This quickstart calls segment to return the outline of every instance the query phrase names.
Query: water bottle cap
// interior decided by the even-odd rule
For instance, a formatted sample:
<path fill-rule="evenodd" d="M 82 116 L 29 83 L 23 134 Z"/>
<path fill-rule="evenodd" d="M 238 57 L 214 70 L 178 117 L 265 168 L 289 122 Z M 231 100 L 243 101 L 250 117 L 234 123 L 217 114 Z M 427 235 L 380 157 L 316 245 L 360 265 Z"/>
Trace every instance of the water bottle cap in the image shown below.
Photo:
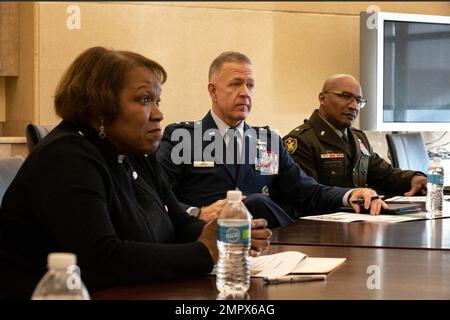
<path fill-rule="evenodd" d="M 49 270 L 50 269 L 67 269 L 68 266 L 72 265 L 76 265 L 76 255 L 72 253 L 50 253 L 48 256 L 47 261 Z"/>
<path fill-rule="evenodd" d="M 242 192 L 238 190 L 229 190 L 231 191 L 227 191 L 227 200 L 232 201 L 239 201 L 241 200 Z"/>

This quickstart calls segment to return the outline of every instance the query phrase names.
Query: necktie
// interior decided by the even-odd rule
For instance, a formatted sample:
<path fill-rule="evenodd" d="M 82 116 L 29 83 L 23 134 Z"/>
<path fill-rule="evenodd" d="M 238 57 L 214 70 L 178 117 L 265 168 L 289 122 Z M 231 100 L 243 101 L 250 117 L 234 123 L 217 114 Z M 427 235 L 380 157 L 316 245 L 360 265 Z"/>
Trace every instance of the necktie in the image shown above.
<path fill-rule="evenodd" d="M 350 152 L 351 155 L 352 153 L 352 146 L 348 137 L 346 133 L 344 132 L 342 136 L 342 138 L 347 146 Z"/>
<path fill-rule="evenodd" d="M 229 137 L 228 142 L 226 146 L 226 158 L 227 164 L 237 165 L 239 156 L 238 145 L 237 135 L 238 133 L 235 129 L 231 128 L 227 130 L 228 139 Z"/>
<path fill-rule="evenodd" d="M 239 175 L 239 171 L 240 167 L 238 163 L 239 155 L 237 131 L 238 130 L 230 128 L 227 132 L 228 138 L 228 142 L 226 145 L 226 154 L 225 163 L 228 168 L 229 172 L 232 174 L 235 184 L 237 184 L 237 180 Z"/>
<path fill-rule="evenodd" d="M 346 133 L 343 133 L 342 138 L 347 145 L 350 145 L 350 142 L 348 137 Z"/>

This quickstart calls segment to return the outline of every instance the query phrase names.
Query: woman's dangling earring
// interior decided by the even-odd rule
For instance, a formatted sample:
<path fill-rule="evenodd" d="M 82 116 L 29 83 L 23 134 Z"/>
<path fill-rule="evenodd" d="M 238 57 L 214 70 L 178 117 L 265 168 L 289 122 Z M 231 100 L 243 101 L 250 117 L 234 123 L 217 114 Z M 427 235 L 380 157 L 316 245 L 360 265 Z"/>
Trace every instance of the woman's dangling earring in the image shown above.
<path fill-rule="evenodd" d="M 100 137 L 98 138 L 104 139 L 106 137 L 105 128 L 103 122 L 103 120 L 101 120 L 101 124 L 99 128 L 100 131 L 98 135 Z"/>

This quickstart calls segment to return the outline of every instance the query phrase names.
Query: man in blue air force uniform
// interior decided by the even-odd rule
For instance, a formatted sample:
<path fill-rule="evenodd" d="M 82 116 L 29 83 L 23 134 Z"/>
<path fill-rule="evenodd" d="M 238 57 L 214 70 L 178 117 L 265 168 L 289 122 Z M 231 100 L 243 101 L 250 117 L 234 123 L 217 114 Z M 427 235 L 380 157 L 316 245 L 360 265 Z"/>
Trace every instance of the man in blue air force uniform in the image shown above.
<path fill-rule="evenodd" d="M 252 65 L 247 56 L 237 52 L 224 52 L 215 59 L 210 66 L 208 88 L 212 101 L 212 108 L 200 122 L 181 122 L 167 126 L 157 156 L 171 183 L 179 201 L 183 203 L 187 212 L 208 221 L 215 218 L 223 205 L 227 190 L 239 189 L 247 198 L 243 201 L 253 216 L 267 219 L 270 228 L 291 223 L 293 219 L 271 198 L 276 194 L 278 200 L 288 203 L 304 214 L 331 212 L 355 199 L 364 198 L 372 214 L 378 214 L 384 202 L 370 199 L 377 194 L 373 190 L 364 188 L 354 189 L 324 186 L 305 174 L 287 153 L 279 136 L 267 127 L 252 127 L 244 121 L 251 110 L 254 82 Z M 359 212 L 359 206 L 354 205 L 355 209 Z"/>

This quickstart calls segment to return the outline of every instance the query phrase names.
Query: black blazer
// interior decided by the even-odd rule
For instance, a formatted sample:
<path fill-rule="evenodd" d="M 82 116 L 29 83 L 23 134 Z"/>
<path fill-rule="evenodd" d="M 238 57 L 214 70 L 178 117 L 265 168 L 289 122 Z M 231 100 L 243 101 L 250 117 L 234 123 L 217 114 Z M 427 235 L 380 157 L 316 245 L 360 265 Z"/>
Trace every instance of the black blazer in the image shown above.
<path fill-rule="evenodd" d="M 201 243 L 196 241 L 205 223 L 186 214 L 160 174 L 160 169 L 154 156 L 124 157 L 119 155 L 108 139 L 100 139 L 95 131 L 88 127 L 81 127 L 62 122 L 36 147 L 26 160 L 4 196 L 0 212 L 0 297 L 29 297 L 35 285 L 46 270 L 47 255 L 51 252 L 72 252 L 76 254 L 82 278 L 90 292 L 115 285 L 165 280 L 188 274 L 206 273 L 211 271 L 213 265 L 209 250 Z"/>

